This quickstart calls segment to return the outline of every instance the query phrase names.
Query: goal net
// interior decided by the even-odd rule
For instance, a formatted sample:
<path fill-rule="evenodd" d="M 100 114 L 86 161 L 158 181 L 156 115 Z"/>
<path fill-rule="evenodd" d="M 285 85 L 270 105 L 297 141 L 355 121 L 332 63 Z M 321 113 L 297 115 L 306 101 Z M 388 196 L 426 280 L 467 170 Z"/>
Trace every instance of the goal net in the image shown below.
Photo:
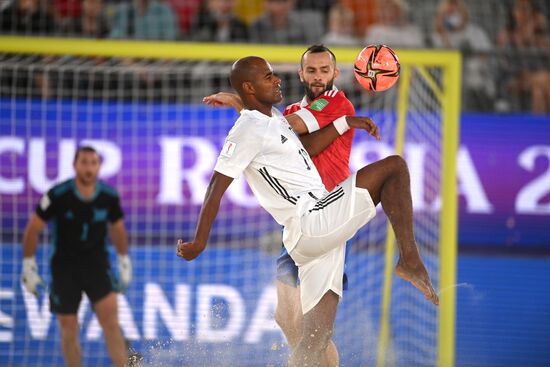
<path fill-rule="evenodd" d="M 41 195 L 52 185 L 72 176 L 72 160 L 77 145 L 93 145 L 103 157 L 101 178 L 119 190 L 129 233 L 130 253 L 134 266 L 134 279 L 127 293 L 119 295 L 120 325 L 128 342 L 143 355 L 143 366 L 284 366 L 289 353 L 283 337 L 273 319 L 275 304 L 275 261 L 281 246 L 281 227 L 260 207 L 243 180 L 234 181 L 223 201 L 206 251 L 195 262 L 187 263 L 174 255 L 177 238 L 191 239 L 210 175 L 225 136 L 238 116 L 232 109 L 204 107 L 201 97 L 222 90 L 230 90 L 227 76 L 232 60 L 251 53 L 268 58 L 282 79 L 286 105 L 302 99 L 303 90 L 296 73 L 303 48 L 175 44 L 96 42 L 71 54 L 72 40 L 53 40 L 47 54 L 30 41 L 19 53 L 0 45 L 0 98 L 0 364 L 12 366 L 57 366 L 63 364 L 58 325 L 49 310 L 47 293 L 37 298 L 25 292 L 20 284 L 21 238 L 26 223 Z M 452 366 L 454 346 L 454 288 L 456 243 L 456 194 L 454 168 L 457 147 L 459 99 L 459 55 L 446 52 L 399 52 L 403 73 L 397 86 L 385 93 L 367 94 L 353 81 L 352 62 L 359 49 L 334 49 L 342 74 L 335 84 L 346 92 L 360 114 L 369 116 L 379 124 L 382 141 L 376 141 L 363 132 L 357 131 L 351 158 L 352 171 L 395 152 L 403 154 L 411 170 L 416 239 L 436 289 L 442 289 L 440 308 L 433 307 L 416 289 L 391 274 L 398 253 L 382 211 L 354 237 L 347 263 L 349 285 L 338 312 L 334 336 L 343 366 L 434 366 Z M 83 359 L 86 366 L 102 366 L 109 363 L 101 329 L 86 298 L 78 312 Z M 41 275 L 49 281 L 49 231 L 41 235 L 37 258 Z"/>

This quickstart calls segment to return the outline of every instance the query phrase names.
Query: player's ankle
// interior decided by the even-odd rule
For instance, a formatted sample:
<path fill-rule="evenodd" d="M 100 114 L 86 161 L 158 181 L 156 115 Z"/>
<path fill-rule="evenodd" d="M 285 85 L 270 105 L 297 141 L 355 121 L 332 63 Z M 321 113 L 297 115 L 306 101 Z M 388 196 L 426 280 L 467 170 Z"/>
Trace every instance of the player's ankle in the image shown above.
<path fill-rule="evenodd" d="M 409 253 L 411 254 L 404 255 L 400 255 L 397 265 L 399 267 L 413 269 L 419 266 L 422 262 L 420 257 L 418 253 L 414 254 L 415 253 Z"/>

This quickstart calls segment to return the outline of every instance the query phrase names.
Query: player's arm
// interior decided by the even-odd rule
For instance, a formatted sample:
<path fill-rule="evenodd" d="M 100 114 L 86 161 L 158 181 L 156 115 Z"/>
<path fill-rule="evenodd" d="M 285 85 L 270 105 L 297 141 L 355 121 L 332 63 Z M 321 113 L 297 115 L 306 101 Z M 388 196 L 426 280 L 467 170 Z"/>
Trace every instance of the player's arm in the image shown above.
<path fill-rule="evenodd" d="M 206 247 L 209 235 L 214 221 L 217 215 L 222 197 L 229 186 L 232 182 L 233 178 L 220 173 L 216 171 L 214 171 L 206 193 L 199 217 L 194 240 L 191 242 L 184 243 L 182 239 L 178 240 L 177 249 L 177 255 L 189 261 L 195 259 Z"/>
<path fill-rule="evenodd" d="M 39 291 L 45 284 L 39 274 L 38 267 L 34 254 L 35 255 L 39 235 L 47 223 L 35 213 L 33 213 L 24 231 L 22 243 L 23 245 L 23 256 L 21 280 L 26 290 L 38 297 L 39 295 Z"/>
<path fill-rule="evenodd" d="M 112 224 L 110 229 L 111 239 L 116 249 L 118 255 L 128 255 L 128 237 L 126 228 L 124 222 L 125 221 L 121 218 Z"/>
<path fill-rule="evenodd" d="M 320 153 L 338 137 L 351 127 L 356 128 L 363 129 L 369 132 L 369 134 L 379 139 L 377 126 L 370 118 L 366 117 L 345 116 L 345 122 L 341 120 L 339 121 L 334 120 L 332 123 L 319 130 L 309 133 L 309 129 L 304 120 L 298 114 L 294 113 L 284 116 L 287 120 L 295 132 L 299 135 L 303 145 L 310 156 L 314 156 Z M 224 92 L 220 92 L 207 96 L 203 98 L 203 102 L 209 106 L 218 107 L 233 107 L 238 113 L 242 110 L 244 106 L 240 97 L 236 94 Z"/>
<path fill-rule="evenodd" d="M 133 276 L 133 268 L 128 252 L 128 237 L 126 228 L 122 216 L 117 219 L 111 224 L 110 231 L 111 240 L 116 249 L 117 253 L 118 285 L 117 291 L 122 292 L 128 288 Z"/>
<path fill-rule="evenodd" d="M 209 106 L 216 107 L 230 107 L 235 108 L 236 112 L 240 112 L 244 107 L 243 103 L 240 97 L 236 94 L 225 92 L 219 92 L 214 94 L 207 96 L 203 98 L 203 103 Z M 300 117 L 295 114 L 292 114 L 284 116 L 287 120 L 295 132 L 299 135 L 308 133 L 308 129 L 304 121 Z"/>
<path fill-rule="evenodd" d="M 33 213 L 30 218 L 24 231 L 22 242 L 23 246 L 23 258 L 29 258 L 34 256 L 36 251 L 38 240 L 38 236 L 43 230 L 47 223 L 42 219 L 35 213 Z"/>
<path fill-rule="evenodd" d="M 203 103 L 210 106 L 215 107 L 230 107 L 235 108 L 236 112 L 240 112 L 244 107 L 244 105 L 240 97 L 236 94 L 225 92 L 218 92 L 218 93 L 207 96 L 203 98 Z"/>
<path fill-rule="evenodd" d="M 305 106 L 292 113 L 287 113 L 294 109 L 291 105 L 286 109 L 284 114 L 294 131 L 299 135 L 315 132 L 333 123 L 337 119 L 347 115 L 350 116 L 355 116 L 355 110 L 351 102 L 345 97 L 344 93 L 340 91 L 331 90 L 324 93 Z M 338 130 L 347 129 L 347 125 L 341 123 L 341 126 L 337 126 Z"/>
<path fill-rule="evenodd" d="M 300 139 L 306 150 L 310 156 L 315 156 L 321 152 L 333 142 L 337 138 L 351 128 L 361 129 L 366 131 L 372 136 L 379 140 L 380 138 L 377 125 L 368 117 L 364 116 L 343 116 L 336 119 L 331 123 L 318 130 L 310 133 L 305 123 L 301 117 L 295 114 L 285 116 L 294 130 L 294 125 L 303 126 L 299 131 L 307 131 L 299 135 Z"/>
<path fill-rule="evenodd" d="M 131 260 L 128 254 L 128 236 L 123 217 L 124 217 L 118 194 L 112 196 L 108 214 L 108 220 L 110 224 L 110 236 L 117 253 L 117 263 L 118 275 L 116 291 L 121 292 L 125 291 L 128 287 L 133 277 L 133 269 Z"/>
<path fill-rule="evenodd" d="M 236 94 L 224 92 L 219 92 L 214 94 L 207 96 L 203 98 L 203 103 L 209 106 L 216 107 L 230 107 L 235 108 L 236 112 L 240 112 L 244 107 L 243 103 L 240 97 Z M 284 116 L 290 125 L 297 134 L 300 135 L 308 133 L 308 129 L 304 121 L 300 117 L 295 114 L 291 114 Z"/>

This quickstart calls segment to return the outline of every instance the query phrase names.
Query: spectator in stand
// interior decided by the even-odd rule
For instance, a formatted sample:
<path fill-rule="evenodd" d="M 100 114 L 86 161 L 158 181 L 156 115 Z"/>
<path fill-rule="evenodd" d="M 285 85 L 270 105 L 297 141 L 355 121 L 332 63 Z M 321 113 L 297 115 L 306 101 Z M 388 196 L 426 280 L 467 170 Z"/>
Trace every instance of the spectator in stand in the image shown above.
<path fill-rule="evenodd" d="M 235 7 L 235 12 L 240 19 L 244 21 L 249 26 L 252 22 L 254 20 L 262 14 L 264 10 L 263 1 L 265 0 L 237 0 L 237 3 Z"/>
<path fill-rule="evenodd" d="M 251 41 L 257 43 L 288 44 L 311 44 L 318 43 L 322 37 L 324 32 L 323 26 L 322 13 L 311 11 L 305 11 L 299 12 L 294 10 L 295 4 L 295 0 L 264 0 L 264 13 L 253 22 L 250 29 Z"/>
<path fill-rule="evenodd" d="M 82 0 L 81 5 L 81 10 L 78 18 L 70 21 L 64 22 L 60 31 L 63 34 L 75 37 L 104 38 L 109 35 L 109 30 L 108 21 L 104 9 L 104 0 Z"/>
<path fill-rule="evenodd" d="M 0 13 L 0 31 L 5 34 L 7 33 L 23 35 L 51 35 L 54 31 L 55 27 L 53 19 L 40 5 L 39 0 L 16 0 Z"/>
<path fill-rule="evenodd" d="M 494 70 L 486 53 L 494 48 L 486 32 L 479 26 L 471 23 L 468 10 L 463 0 L 441 0 L 437 10 L 434 25 L 434 32 L 432 36 L 433 47 L 442 48 L 460 49 L 466 56 L 463 64 L 464 70 L 463 75 L 464 91 L 463 95 L 465 108 L 478 111 L 488 111 L 493 109 L 496 93 L 495 76 L 491 74 Z"/>
<path fill-rule="evenodd" d="M 104 9 L 104 0 L 83 0 L 82 5 L 82 15 L 77 29 L 83 37 L 103 38 L 108 36 L 109 32 L 109 27 L 107 18 Z"/>
<path fill-rule="evenodd" d="M 517 51 L 521 54 L 512 54 L 511 60 L 501 74 L 514 76 L 505 82 L 505 94 L 515 94 L 520 102 L 520 108 L 525 108 L 527 104 L 533 113 L 540 114 L 550 114 L 550 70 L 544 56 L 538 52 L 543 49 L 550 50 L 550 36 L 548 30 L 548 19 L 542 10 L 532 0 L 516 0 L 509 11 L 507 26 L 499 33 L 498 42 L 500 48 Z"/>
<path fill-rule="evenodd" d="M 56 21 L 57 17 L 62 18 L 77 18 L 81 15 L 82 5 L 82 0 L 55 0 L 51 1 L 52 5 L 56 14 Z"/>
<path fill-rule="evenodd" d="M 177 15 L 179 28 L 179 32 L 180 36 L 188 35 L 191 28 L 192 21 L 194 20 L 199 10 L 203 0 L 168 0 L 169 4 L 174 10 Z"/>
<path fill-rule="evenodd" d="M 437 10 L 435 22 L 435 33 L 431 36 L 435 47 L 444 48 L 455 48 L 468 51 L 489 51 L 492 47 L 491 41 L 485 31 L 477 25 L 470 22 L 468 10 L 463 0 L 442 0 L 439 5 Z"/>
<path fill-rule="evenodd" d="M 340 0 L 338 1 L 353 12 L 354 16 L 354 22 L 353 24 L 354 28 L 355 36 L 360 38 L 364 37 L 366 28 L 367 29 L 376 22 L 377 6 L 379 0 Z"/>
<path fill-rule="evenodd" d="M 498 37 L 498 43 L 500 47 L 518 49 L 533 47 L 543 48 L 548 46 L 548 21 L 543 11 L 531 0 L 516 0 L 509 12 L 507 25 L 500 33 Z"/>
<path fill-rule="evenodd" d="M 82 0 L 51 0 L 52 5 L 52 9 L 57 31 L 64 34 L 71 33 L 76 33 L 72 31 L 76 28 L 76 25 L 81 16 L 82 6 Z"/>
<path fill-rule="evenodd" d="M 39 0 L 15 0 L 5 8 L 0 14 L 0 33 L 5 34 L 10 34 L 34 36 L 44 36 L 53 35 L 55 28 L 55 23 L 52 16 L 42 7 Z M 51 92 L 50 85 L 50 80 L 48 76 L 41 67 L 37 67 L 29 73 L 17 78 L 17 84 L 26 88 L 31 88 L 33 95 L 44 98 L 49 98 Z M 48 63 L 51 59 L 48 57 L 39 57 L 41 62 Z"/>
<path fill-rule="evenodd" d="M 336 3 L 330 10 L 328 14 L 327 29 L 328 31 L 322 39 L 322 43 L 331 46 L 356 46 L 360 43 L 354 34 L 354 14 L 350 9 L 339 3 Z"/>
<path fill-rule="evenodd" d="M 178 35 L 177 20 L 171 7 L 166 3 L 156 0 L 134 0 L 127 4 L 120 4 L 116 10 L 112 20 L 112 26 L 110 34 L 110 38 L 129 38 L 153 40 L 175 40 Z"/>
<path fill-rule="evenodd" d="M 108 22 L 104 4 L 105 0 L 83 0 L 80 4 L 80 13 L 78 18 L 69 20 L 65 18 L 66 22 L 60 22 L 59 32 L 63 35 L 71 37 L 100 38 L 106 38 L 109 34 Z M 71 72 L 67 72 L 62 78 L 56 77 L 55 72 L 51 80 L 50 93 L 61 90 L 72 90 L 77 89 L 84 95 L 91 91 L 99 93 L 107 87 L 105 79 L 97 76 L 100 75 L 96 66 L 108 63 L 108 59 L 100 55 L 95 57 L 90 57 L 86 62 L 88 67 L 81 69 L 77 73 Z M 70 56 L 64 56 L 65 60 Z"/>
<path fill-rule="evenodd" d="M 190 38 L 197 41 L 234 42 L 247 42 L 249 37 L 247 25 L 240 19 L 236 15 L 234 11 L 237 0 L 207 0 L 202 5 L 200 10 L 193 22 L 191 27 Z"/>
<path fill-rule="evenodd" d="M 339 2 L 338 0 L 296 0 L 295 10 L 300 11 L 313 11 L 320 12 L 325 20 L 328 19 L 328 14 L 330 10 L 335 4 Z"/>
<path fill-rule="evenodd" d="M 411 23 L 408 18 L 408 6 L 404 0 L 379 0 L 376 5 L 377 13 L 377 19 L 375 23 L 366 30 L 364 40 L 365 44 L 386 44 L 394 48 L 422 48 L 426 46 L 424 38 L 420 28 L 416 25 Z"/>
<path fill-rule="evenodd" d="M 168 41 L 175 40 L 178 35 L 178 28 L 177 21 L 174 10 L 168 4 L 163 1 L 157 0 L 133 0 L 126 4 L 119 4 L 115 9 L 111 24 L 110 38 L 130 38 L 148 40 L 163 40 Z M 158 87 L 160 78 L 162 74 L 158 72 L 158 69 L 147 67 L 146 63 L 141 60 L 129 58 L 122 58 L 119 63 L 124 66 L 128 72 L 123 80 L 118 80 L 119 87 L 123 90 L 127 89 L 138 81 L 140 89 L 152 91 Z M 172 61 L 164 60 L 157 67 L 161 65 L 167 67 L 171 65 Z"/>

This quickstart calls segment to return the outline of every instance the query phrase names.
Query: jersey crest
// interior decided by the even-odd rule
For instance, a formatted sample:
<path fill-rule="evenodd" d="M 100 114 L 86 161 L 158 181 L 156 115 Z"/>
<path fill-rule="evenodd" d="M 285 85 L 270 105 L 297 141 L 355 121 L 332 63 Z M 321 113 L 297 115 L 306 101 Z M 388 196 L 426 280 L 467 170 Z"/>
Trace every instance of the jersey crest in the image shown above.
<path fill-rule="evenodd" d="M 99 222 L 106 221 L 107 219 L 107 214 L 108 214 L 106 209 L 100 209 L 94 208 L 93 211 L 93 221 L 95 222 Z"/>
<path fill-rule="evenodd" d="M 321 98 L 316 100 L 308 107 L 313 110 L 321 112 L 319 111 L 321 111 L 327 106 L 329 102 L 325 99 Z"/>

